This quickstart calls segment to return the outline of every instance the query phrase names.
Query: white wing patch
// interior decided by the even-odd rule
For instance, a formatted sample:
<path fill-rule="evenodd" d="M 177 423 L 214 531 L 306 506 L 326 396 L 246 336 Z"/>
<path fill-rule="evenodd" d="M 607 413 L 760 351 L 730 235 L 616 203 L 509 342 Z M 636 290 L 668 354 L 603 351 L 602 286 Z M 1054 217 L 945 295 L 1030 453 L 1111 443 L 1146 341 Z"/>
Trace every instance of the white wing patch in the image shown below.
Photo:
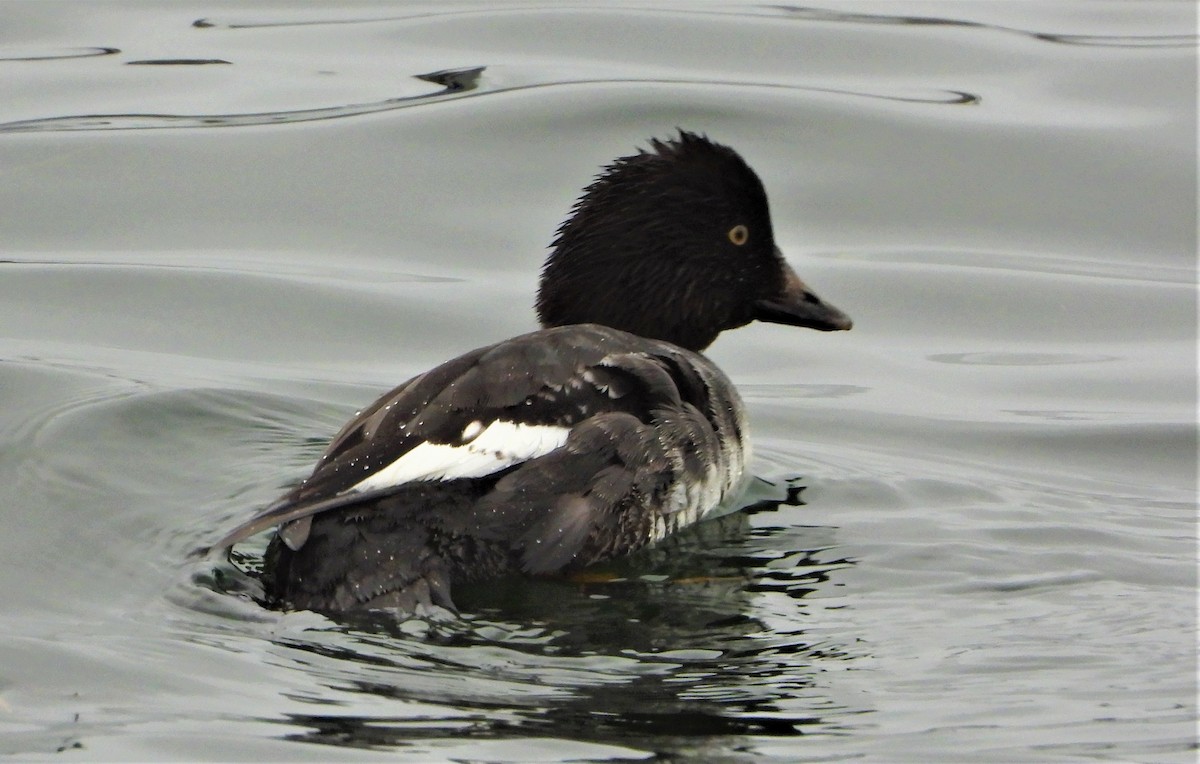
<path fill-rule="evenodd" d="M 519 463 L 542 456 L 562 446 L 566 441 L 570 429 L 551 425 L 528 425 L 504 421 L 495 421 L 479 431 L 471 441 L 462 445 L 437 444 L 426 442 L 420 444 L 389 465 L 369 476 L 348 490 L 361 491 L 392 487 L 413 481 L 446 480 L 483 477 Z M 469 436 L 479 423 L 474 421 L 463 432 L 464 437 Z"/>

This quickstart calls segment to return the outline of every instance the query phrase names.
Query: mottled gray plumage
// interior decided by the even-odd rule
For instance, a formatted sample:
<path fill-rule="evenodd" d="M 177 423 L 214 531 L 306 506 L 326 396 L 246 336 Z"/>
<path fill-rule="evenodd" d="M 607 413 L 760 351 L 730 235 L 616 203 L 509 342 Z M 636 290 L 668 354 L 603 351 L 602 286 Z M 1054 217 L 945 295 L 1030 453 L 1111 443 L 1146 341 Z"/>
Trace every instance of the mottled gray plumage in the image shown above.
<path fill-rule="evenodd" d="M 744 470 L 742 404 L 725 376 L 703 356 L 606 327 L 585 325 L 543 330 L 474 351 L 402 385 L 359 414 L 333 441 L 310 479 L 219 543 L 226 547 L 267 527 L 285 523 L 266 554 L 268 594 L 289 607 L 334 611 L 428 603 L 450 606 L 449 585 L 518 571 L 539 574 L 576 568 L 639 548 L 696 519 L 736 489 Z M 571 428 L 565 444 L 550 453 L 484 478 L 409 483 L 381 493 L 355 494 L 347 489 L 422 442 L 454 443 L 465 421 L 457 392 L 472 402 L 471 418 L 536 421 Z M 307 526 L 289 540 L 288 531 L 296 525 Z M 538 373 L 528 374 L 527 361 L 535 364 Z M 328 501 L 341 499 L 333 512 Z"/>

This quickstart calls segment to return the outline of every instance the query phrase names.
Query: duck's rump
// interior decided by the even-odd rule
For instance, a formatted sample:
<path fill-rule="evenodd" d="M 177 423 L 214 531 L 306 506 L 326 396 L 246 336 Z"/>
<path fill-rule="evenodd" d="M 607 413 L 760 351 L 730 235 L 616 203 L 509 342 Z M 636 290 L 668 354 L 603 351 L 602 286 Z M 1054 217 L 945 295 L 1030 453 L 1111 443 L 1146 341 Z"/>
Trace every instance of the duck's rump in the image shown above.
<path fill-rule="evenodd" d="M 479 527 L 475 533 L 449 521 L 469 514 L 473 505 L 493 487 L 495 477 L 411 484 L 400 488 L 392 495 L 355 506 L 314 516 L 307 540 L 298 550 L 291 550 L 278 533 L 272 539 L 265 555 L 263 581 L 270 603 L 277 607 L 333 612 L 393 607 L 407 612 L 429 603 L 453 608 L 449 590 L 452 581 L 505 570 L 512 564 L 512 551 L 503 541 L 504 529 L 496 527 Z"/>
<path fill-rule="evenodd" d="M 556 483 L 539 492 L 528 475 L 515 475 L 516 469 L 481 478 L 402 485 L 393 495 L 314 516 L 306 542 L 294 551 L 277 534 L 269 544 L 264 563 L 264 586 L 272 606 L 334 613 L 384 608 L 410 612 L 428 604 L 454 609 L 451 593 L 455 585 L 518 573 L 550 574 L 564 572 L 640 548 L 655 538 L 654 506 L 661 504 L 674 476 L 669 468 L 644 474 L 640 480 L 620 478 L 621 467 L 592 465 L 620 496 L 604 496 L 605 487 L 592 480 L 589 485 Z M 601 452 L 590 452 L 569 461 L 597 462 L 608 457 Z"/>

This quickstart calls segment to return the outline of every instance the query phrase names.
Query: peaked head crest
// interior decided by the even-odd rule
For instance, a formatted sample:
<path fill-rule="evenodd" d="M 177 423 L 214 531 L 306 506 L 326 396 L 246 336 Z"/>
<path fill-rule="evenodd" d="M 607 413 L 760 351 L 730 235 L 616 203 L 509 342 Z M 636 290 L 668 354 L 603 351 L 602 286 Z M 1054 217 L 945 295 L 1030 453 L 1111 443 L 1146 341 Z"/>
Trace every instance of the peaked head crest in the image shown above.
<path fill-rule="evenodd" d="M 698 133 L 680 130 L 677 137 L 649 140 L 648 147 L 610 162 L 585 189 L 558 231 L 543 270 L 536 307 L 543 326 L 596 323 L 696 350 L 706 347 L 721 331 L 746 324 L 756 317 L 756 303 L 783 294 L 790 270 L 775 246 L 766 192 L 759 178 L 737 152 Z"/>

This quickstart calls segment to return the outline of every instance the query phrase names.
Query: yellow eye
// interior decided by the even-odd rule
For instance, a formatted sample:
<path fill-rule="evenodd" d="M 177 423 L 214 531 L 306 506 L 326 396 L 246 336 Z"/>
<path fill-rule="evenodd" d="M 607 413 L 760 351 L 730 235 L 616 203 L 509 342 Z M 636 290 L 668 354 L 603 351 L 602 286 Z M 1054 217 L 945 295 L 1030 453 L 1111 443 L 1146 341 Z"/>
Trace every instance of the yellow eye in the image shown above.
<path fill-rule="evenodd" d="M 747 242 L 749 234 L 747 226 L 743 224 L 738 224 L 731 228 L 727 234 L 730 241 L 737 246 L 742 246 Z"/>

